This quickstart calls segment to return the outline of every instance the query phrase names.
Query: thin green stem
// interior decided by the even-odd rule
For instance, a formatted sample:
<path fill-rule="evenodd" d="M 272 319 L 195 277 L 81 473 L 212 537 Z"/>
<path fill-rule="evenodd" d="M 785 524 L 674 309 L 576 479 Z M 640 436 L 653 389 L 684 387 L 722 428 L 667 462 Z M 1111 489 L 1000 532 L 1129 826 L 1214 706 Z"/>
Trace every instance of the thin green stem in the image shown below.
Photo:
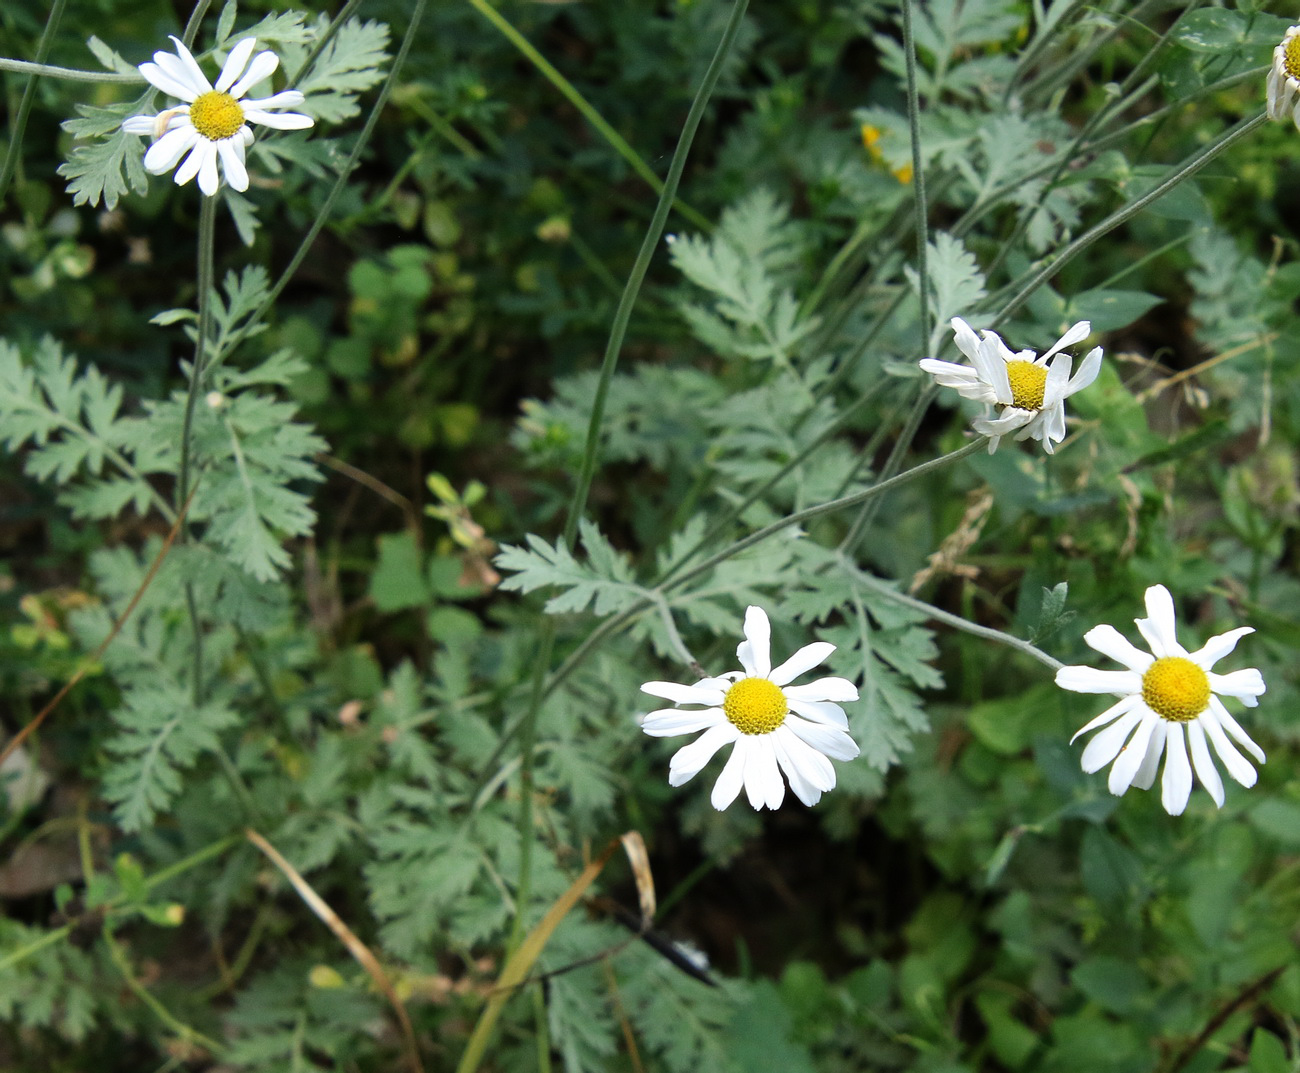
<path fill-rule="evenodd" d="M 528 904 L 531 893 L 531 866 L 534 837 L 533 820 L 534 761 L 535 757 L 537 716 L 543 702 L 546 673 L 552 657 L 556 632 L 555 619 L 547 615 L 541 627 L 539 647 L 534 664 L 527 709 L 520 725 L 520 795 L 517 819 L 517 832 L 520 840 L 518 881 L 515 894 L 516 910 L 507 946 L 507 952 L 513 952 L 524 938 Z"/>
<path fill-rule="evenodd" d="M 236 846 L 246 844 L 242 834 L 224 837 L 145 879 L 143 883 L 143 890 L 149 891 L 200 864 Z M 73 929 L 73 924 L 68 924 L 46 933 L 27 945 L 0 957 L 0 974 L 41 950 L 66 938 Z M 119 896 L 111 905 L 121 901 Z"/>
<path fill-rule="evenodd" d="M 1003 322 L 1031 296 L 1041 285 L 1064 268 L 1069 262 L 1099 239 L 1134 216 L 1175 187 L 1178 183 L 1190 177 L 1238 141 L 1269 121 L 1265 113 L 1242 121 L 1191 158 L 1180 168 L 1146 194 L 1118 210 L 1069 244 L 1048 264 L 1035 273 L 1003 307 L 994 319 L 993 328 Z"/>
<path fill-rule="evenodd" d="M 692 143 L 710 97 L 741 24 L 749 0 L 736 0 L 720 41 L 685 120 L 656 208 L 616 310 L 598 381 L 577 488 L 570 506 L 563 538 L 566 545 L 572 547 L 594 475 L 607 391 L 620 355 L 629 320 L 648 267 L 661 238 Z M 517 907 L 509 944 L 512 949 L 522 939 L 531 892 L 531 855 L 534 838 L 532 809 L 533 773 L 537 716 L 545 695 L 546 673 L 550 666 L 555 637 L 555 621 L 548 617 L 544 623 L 532 680 L 530 701 L 520 728 L 521 782 L 518 824 L 520 859 Z M 469 0 L 486 15 L 493 10 L 481 0 Z"/>
<path fill-rule="evenodd" d="M 353 148 L 340 170 L 335 182 L 303 239 L 289 262 L 263 300 L 239 329 L 233 332 L 224 350 L 214 360 L 219 360 L 246 338 L 252 329 L 260 323 L 300 267 L 330 215 L 348 180 L 358 163 L 392 91 L 409 52 L 428 0 L 416 0 L 403 38 L 388 74 Z"/>
<path fill-rule="evenodd" d="M 470 4 L 513 44 L 598 132 L 649 186 L 661 197 L 666 186 L 631 146 L 553 65 L 507 20 L 486 0 L 469 0 Z M 676 209 L 694 226 L 703 230 L 711 230 L 712 224 L 708 219 L 688 205 L 676 201 Z"/>
<path fill-rule="evenodd" d="M 211 4 L 211 0 L 197 0 L 182 32 L 181 40 L 188 50 L 193 51 L 199 28 Z"/>
<path fill-rule="evenodd" d="M 596 469 L 600 432 L 609 385 L 619 358 L 630 318 L 651 260 L 660 242 L 693 141 L 724 64 L 741 26 L 749 0 L 736 0 L 720 41 L 689 110 L 652 218 L 617 307 L 603 359 L 589 423 L 577 485 L 569 510 L 564 535 L 565 544 L 572 547 L 579 523 L 583 516 L 590 487 Z M 477 7 L 486 5 L 484 0 L 470 0 Z"/>
<path fill-rule="evenodd" d="M 661 587 L 665 590 L 677 587 L 739 553 L 786 529 L 824 515 L 864 503 L 922 477 L 927 476 L 985 448 L 989 438 L 981 436 L 965 446 L 919 465 L 861 491 L 792 513 L 750 534 L 702 561 L 678 576 L 672 583 Z"/>
<path fill-rule="evenodd" d="M 928 244 L 928 219 L 923 162 L 919 125 L 920 104 L 917 84 L 915 39 L 913 33 L 912 0 L 902 0 L 902 22 L 906 71 L 908 117 L 913 167 L 913 185 L 914 195 L 920 338 L 922 351 L 928 350 L 929 334 L 929 308 L 928 293 L 930 284 L 927 266 Z"/>
<path fill-rule="evenodd" d="M 179 1020 L 153 995 L 137 977 L 125 953 L 115 939 L 109 922 L 105 921 L 101 932 L 111 957 L 128 987 L 168 1028 L 182 1039 L 200 1044 L 215 1057 L 224 1052 L 222 1044 Z"/>
<path fill-rule="evenodd" d="M 216 198 L 202 197 L 199 217 L 197 265 L 198 319 L 196 340 L 184 413 L 182 422 L 176 505 L 175 510 L 179 513 L 189 501 L 193 466 L 192 452 L 193 422 L 199 394 L 202 390 L 211 324 L 211 298 L 214 258 Z M 193 635 L 192 697 L 196 707 L 202 703 L 203 687 L 203 631 L 192 581 L 185 582 L 187 604 Z M 187 518 L 182 524 L 180 541 L 188 542 L 190 531 Z"/>
<path fill-rule="evenodd" d="M 347 2 L 313 46 L 299 70 L 299 78 L 309 72 L 324 49 L 337 34 L 346 20 L 352 16 L 363 0 L 347 0 Z"/>
<path fill-rule="evenodd" d="M 1054 670 L 1064 666 L 1061 662 L 1026 641 L 990 627 L 982 626 L 898 591 L 883 580 L 861 570 L 846 556 L 841 555 L 839 565 L 859 583 L 895 602 L 924 614 L 928 618 L 945 624 L 953 628 L 1020 651 L 1030 656 Z"/>
<path fill-rule="evenodd" d="M 37 81 L 34 74 L 27 79 L 16 115 L 13 119 L 9 143 L 3 164 L 0 168 L 0 205 L 2 205 L 9 186 L 17 167 L 25 128 L 33 105 Z M 42 64 L 49 52 L 59 22 L 67 0 L 54 0 L 38 44 L 35 58 L 38 65 Z"/>
<path fill-rule="evenodd" d="M 120 83 L 145 84 L 145 79 L 139 74 L 105 72 L 66 68 L 42 63 L 4 58 L 0 58 L 0 71 L 7 71 L 34 76 L 50 77 L 73 81 L 96 83 Z"/>

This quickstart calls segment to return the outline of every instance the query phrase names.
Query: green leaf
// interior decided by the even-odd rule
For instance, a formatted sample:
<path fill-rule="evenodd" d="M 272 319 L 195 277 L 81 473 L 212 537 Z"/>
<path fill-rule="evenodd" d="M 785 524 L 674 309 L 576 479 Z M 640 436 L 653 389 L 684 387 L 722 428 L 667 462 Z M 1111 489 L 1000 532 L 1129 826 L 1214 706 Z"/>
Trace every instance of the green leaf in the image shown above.
<path fill-rule="evenodd" d="M 154 91 L 150 89 L 134 102 L 103 107 L 81 104 L 76 105 L 77 117 L 65 121 L 61 126 L 79 140 L 72 148 L 66 161 L 55 170 L 68 180 L 68 190 L 76 204 L 98 205 L 102 199 L 106 209 L 113 209 L 121 197 L 130 190 L 140 193 L 147 192 L 148 178 L 143 166 L 145 147 L 139 135 L 129 134 L 121 130 L 123 120 L 133 115 L 141 114 Z"/>
<path fill-rule="evenodd" d="M 1094 332 L 1105 332 L 1127 327 L 1151 309 L 1167 301 L 1164 297 L 1139 291 L 1106 289 L 1095 289 L 1075 295 L 1068 304 L 1066 319 L 1088 319 Z"/>
<path fill-rule="evenodd" d="M 139 831 L 150 825 L 158 813 L 167 811 L 182 789 L 182 772 L 193 766 L 201 754 L 221 748 L 218 733 L 238 723 L 237 714 L 223 704 L 211 701 L 196 707 L 189 687 L 160 681 L 151 687 L 131 688 L 124 694 L 122 707 L 113 713 L 120 732 L 104 744 L 115 759 L 106 772 L 103 784 L 105 797 L 113 804 L 115 821 L 126 831 Z"/>
<path fill-rule="evenodd" d="M 295 110 L 327 123 L 340 123 L 360 113 L 359 95 L 381 81 L 384 76 L 382 69 L 389 59 L 386 49 L 390 31 L 386 24 L 352 18 L 346 21 L 322 51 L 309 71 L 298 77 L 300 67 L 306 56 L 306 49 L 285 48 L 283 57 L 286 70 L 295 81 L 294 87 L 305 94 L 307 100 Z M 322 16 L 314 26 L 318 37 L 328 25 L 328 19 Z"/>
<path fill-rule="evenodd" d="M 379 551 L 378 560 L 370 582 L 370 595 L 379 611 L 390 612 L 423 605 L 429 602 L 430 596 L 423 574 L 420 551 L 411 532 L 404 531 L 396 534 L 381 535 L 378 539 Z"/>
<path fill-rule="evenodd" d="M 1175 33 L 1175 40 L 1187 49 L 1200 52 L 1219 52 L 1235 50 L 1241 43 L 1245 35 L 1246 18 L 1241 12 L 1218 8 L 1193 11 L 1183 16 Z"/>
<path fill-rule="evenodd" d="M 1295 1067 L 1288 1055 L 1286 1045 L 1276 1036 L 1263 1028 L 1257 1028 L 1252 1036 L 1247 1069 L 1252 1073 L 1291 1073 Z"/>
<path fill-rule="evenodd" d="M 534 534 L 527 534 L 528 548 L 506 545 L 493 561 L 504 571 L 513 572 L 500 585 L 506 591 L 530 592 L 542 587 L 557 587 L 567 590 L 546 602 L 545 609 L 548 614 L 584 611 L 592 603 L 596 614 L 603 616 L 619 612 L 644 596 L 644 590 L 633 581 L 630 565 L 599 532 L 594 523 L 584 520 L 580 525 L 580 540 L 588 556 L 588 563 L 580 563 L 559 541 L 553 546 Z"/>

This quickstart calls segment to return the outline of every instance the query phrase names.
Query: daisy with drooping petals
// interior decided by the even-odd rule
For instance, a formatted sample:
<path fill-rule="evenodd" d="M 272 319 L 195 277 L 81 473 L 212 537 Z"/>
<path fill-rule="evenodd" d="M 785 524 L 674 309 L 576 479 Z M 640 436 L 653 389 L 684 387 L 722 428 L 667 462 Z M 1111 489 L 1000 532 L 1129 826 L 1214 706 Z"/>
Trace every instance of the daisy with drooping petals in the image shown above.
<path fill-rule="evenodd" d="M 1163 754 L 1162 805 L 1172 816 L 1182 813 L 1189 799 L 1193 771 L 1219 807 L 1225 802 L 1223 783 L 1210 754 L 1207 738 L 1231 776 L 1246 788 L 1255 784 L 1257 773 L 1232 742 L 1233 738 L 1262 764 L 1266 755 L 1229 713 L 1217 694 L 1235 697 L 1251 708 L 1267 688 L 1257 668 L 1240 669 L 1223 675 L 1212 673 L 1214 664 L 1233 651 L 1238 639 L 1254 630 L 1244 626 L 1215 637 L 1195 652 L 1188 653 L 1176 640 L 1176 618 L 1171 594 L 1163 585 L 1149 587 L 1144 597 L 1149 618 L 1134 620 L 1152 653 L 1140 651 L 1110 625 L 1096 626 L 1083 637 L 1087 645 L 1127 667 L 1122 671 L 1104 671 L 1078 665 L 1059 668 L 1055 682 L 1065 689 L 1086 693 L 1110 693 L 1122 699 L 1079 730 L 1074 737 L 1103 726 L 1082 753 L 1082 770 L 1091 774 L 1113 761 L 1108 782 L 1110 792 L 1121 796 L 1131 785 L 1150 789 Z"/>
<path fill-rule="evenodd" d="M 932 359 L 922 359 L 919 366 L 933 377 L 939 385 L 956 389 L 960 395 L 1000 408 L 997 418 L 977 417 L 972 425 L 977 432 L 990 437 L 989 454 L 995 451 L 1002 436 L 1014 433 L 1016 441 L 1032 438 L 1040 441 L 1049 455 L 1065 435 L 1064 399 L 1090 385 L 1099 373 L 1103 349 L 1096 347 L 1085 356 L 1078 371 L 1071 375 L 1072 357 L 1061 351 L 1090 335 L 1090 321 L 1077 322 L 1040 358 L 1031 349 L 1013 353 L 997 333 L 986 329 L 981 340 L 962 318 L 951 319 L 957 346 L 972 362 L 973 367 Z"/>
<path fill-rule="evenodd" d="M 712 791 L 711 802 L 717 810 L 727 809 L 744 787 L 750 804 L 756 809 L 780 807 L 786 791 L 780 772 L 784 772 L 795 795 L 809 807 L 837 783 L 829 758 L 848 761 L 860 754 L 847 729 L 847 717 L 837 702 L 858 700 L 857 688 L 844 678 L 826 677 L 805 685 L 789 686 L 793 679 L 823 662 L 836 646 L 820 641 L 804 647 L 775 669 L 770 662 L 770 622 L 761 607 L 749 606 L 744 621 L 744 639 L 736 653 L 743 669 L 688 685 L 651 681 L 641 687 L 644 692 L 682 704 L 704 705 L 701 709 L 670 708 L 651 712 L 640 721 L 643 731 L 658 738 L 704 731 L 695 741 L 679 749 L 670 762 L 669 785 L 680 786 L 695 776 L 724 744 L 734 748 Z"/>
<path fill-rule="evenodd" d="M 1300 129 L 1300 102 L 1296 99 L 1300 92 L 1300 26 L 1291 26 L 1274 50 L 1273 61 L 1267 79 L 1267 112 L 1270 118 L 1277 120 L 1291 119 Z"/>
<path fill-rule="evenodd" d="M 210 84 L 190 52 L 178 38 L 172 37 L 177 53 L 156 52 L 152 63 L 141 64 L 138 70 L 156 88 L 187 103 L 169 108 L 155 116 L 131 116 L 121 126 L 128 133 L 150 135 L 156 139 L 145 154 L 144 166 L 151 174 L 160 175 L 176 167 L 175 182 L 182 186 L 197 176 L 201 192 L 212 197 L 219 187 L 218 160 L 226 182 L 237 191 L 247 190 L 246 150 L 255 141 L 249 122 L 284 130 L 305 129 L 315 122 L 307 115 L 276 110 L 304 103 L 303 93 L 290 89 L 265 98 L 244 100 L 245 93 L 275 72 L 279 62 L 277 55 L 266 50 L 253 56 L 257 40 L 247 37 L 232 48 L 214 87 Z"/>

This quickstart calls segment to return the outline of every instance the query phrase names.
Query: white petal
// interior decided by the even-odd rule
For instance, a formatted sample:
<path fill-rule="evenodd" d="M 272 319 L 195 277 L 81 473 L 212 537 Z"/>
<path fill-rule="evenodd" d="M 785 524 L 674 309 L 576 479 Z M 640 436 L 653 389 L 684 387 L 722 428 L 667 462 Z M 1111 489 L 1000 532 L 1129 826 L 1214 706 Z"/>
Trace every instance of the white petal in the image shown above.
<path fill-rule="evenodd" d="M 1050 363 L 1044 387 L 1044 397 L 1041 409 L 1046 410 L 1055 406 L 1064 398 L 1066 386 L 1068 385 L 1071 362 L 1070 356 L 1065 354 L 1058 354 Z"/>
<path fill-rule="evenodd" d="M 1085 320 L 1076 323 L 1058 340 L 1056 344 L 1043 355 L 1043 360 L 1045 360 L 1058 352 L 1083 340 L 1091 333 L 1090 322 Z"/>
<path fill-rule="evenodd" d="M 1133 694 L 1125 697 L 1080 728 L 1070 739 L 1070 745 L 1080 736 L 1117 718 L 1133 709 L 1140 701 L 1140 695 Z"/>
<path fill-rule="evenodd" d="M 249 58 L 256 47 L 256 38 L 245 38 L 236 44 L 231 50 L 215 85 L 215 89 L 219 92 L 227 92 L 235 81 L 244 70 L 248 63 Z M 230 94 L 237 98 L 242 95 L 238 93 Z"/>
<path fill-rule="evenodd" d="M 191 104 L 199 96 L 202 91 L 197 91 L 185 83 L 171 76 L 156 63 L 144 63 L 139 66 L 139 70 L 149 83 L 170 96 Z"/>
<path fill-rule="evenodd" d="M 184 153 L 198 141 L 200 136 L 193 127 L 183 127 L 169 131 L 146 151 L 143 161 L 145 169 L 155 175 L 160 175 L 174 167 Z"/>
<path fill-rule="evenodd" d="M 1266 692 L 1267 688 L 1258 669 L 1254 668 L 1245 668 L 1222 675 L 1207 671 L 1207 677 L 1212 691 L 1217 694 L 1232 696 L 1238 698 L 1248 707 L 1255 707 L 1259 704 L 1256 698 Z"/>
<path fill-rule="evenodd" d="M 725 721 L 725 716 L 722 709 L 710 708 L 701 710 L 661 709 L 647 714 L 641 721 L 641 729 L 648 735 L 659 737 L 667 737 L 704 730 L 720 722 Z"/>
<path fill-rule="evenodd" d="M 1103 624 L 1093 628 L 1084 635 L 1084 641 L 1093 649 L 1123 665 L 1128 669 L 1139 674 L 1144 674 L 1154 660 L 1152 655 L 1137 648 L 1113 627 Z"/>
<path fill-rule="evenodd" d="M 1150 789 L 1154 781 L 1161 757 L 1164 752 L 1169 723 L 1162 719 L 1156 722 L 1149 741 L 1146 755 L 1133 779 L 1132 785 L 1143 790 Z"/>
<path fill-rule="evenodd" d="M 932 376 L 938 385 L 957 390 L 963 397 L 988 402 L 997 401 L 990 386 L 982 382 L 975 369 L 934 359 L 923 359 L 919 364 L 922 370 Z"/>
<path fill-rule="evenodd" d="M 858 700 L 859 695 L 856 685 L 844 678 L 829 676 L 804 685 L 787 687 L 784 692 L 788 698 L 809 701 L 849 702 Z"/>
<path fill-rule="evenodd" d="M 218 161 L 218 152 L 215 143 L 209 143 L 208 150 L 204 155 L 198 174 L 198 184 L 202 192 L 209 197 L 215 195 L 219 187 Z"/>
<path fill-rule="evenodd" d="M 185 185 L 197 175 L 204 160 L 209 154 L 215 157 L 215 149 L 213 143 L 198 136 L 196 131 L 196 141 L 188 156 L 176 171 L 174 178 L 177 185 Z"/>
<path fill-rule="evenodd" d="M 284 90 L 265 98 L 245 99 L 240 102 L 245 109 L 271 110 L 301 105 L 305 100 L 305 96 L 299 90 Z"/>
<path fill-rule="evenodd" d="M 122 122 L 121 128 L 124 132 L 142 135 L 152 135 L 157 121 L 157 116 L 142 115 L 129 117 Z"/>
<path fill-rule="evenodd" d="M 735 800 L 744 784 L 751 736 L 738 734 L 735 746 L 711 793 L 711 804 L 719 811 L 723 811 Z"/>
<path fill-rule="evenodd" d="M 1241 627 L 1211 638 L 1201 649 L 1189 654 L 1187 658 L 1203 669 L 1208 671 L 1220 660 L 1232 652 L 1240 638 L 1256 631 L 1251 627 Z"/>
<path fill-rule="evenodd" d="M 807 744 L 830 758 L 845 761 L 856 758 L 860 751 L 857 745 L 845 730 L 823 724 L 811 722 L 789 713 L 782 725 L 787 727 Z"/>
<path fill-rule="evenodd" d="M 1202 713 L 1198 718 L 1216 752 L 1231 777 L 1245 787 L 1252 787 L 1257 779 L 1256 771 L 1229 740 L 1217 718 L 1212 705 L 1210 709 Z"/>
<path fill-rule="evenodd" d="M 230 138 L 216 143 L 221 160 L 223 173 L 228 184 L 235 190 L 241 192 L 247 190 L 249 183 L 248 174 L 241 155 L 242 141 L 236 138 Z"/>
<path fill-rule="evenodd" d="M 954 332 L 955 342 L 959 350 L 974 362 L 980 348 L 980 340 L 972 328 L 962 318 L 954 317 L 950 323 Z"/>
<path fill-rule="evenodd" d="M 1210 699 L 1210 707 L 1218 719 L 1219 724 L 1240 744 L 1261 764 L 1265 762 L 1265 754 L 1260 746 L 1256 744 L 1227 710 L 1219 699 L 1212 695 Z"/>
<path fill-rule="evenodd" d="M 1162 805 L 1170 815 L 1180 815 L 1186 808 L 1192 785 L 1192 774 L 1188 759 L 1182 725 L 1175 722 L 1166 726 L 1167 740 L 1166 760 L 1162 782 Z"/>
<path fill-rule="evenodd" d="M 244 108 L 245 121 L 274 129 L 287 130 L 305 129 L 314 126 L 314 120 L 307 116 L 290 112 L 283 113 L 263 111 L 258 109 Z"/>
<path fill-rule="evenodd" d="M 759 607 L 750 604 L 746 611 L 743 631 L 749 647 L 749 653 L 754 670 L 750 671 L 751 676 L 768 678 L 771 670 L 770 651 L 770 624 L 767 614 Z"/>
<path fill-rule="evenodd" d="M 724 689 L 698 686 L 691 686 L 667 682 L 653 681 L 644 684 L 640 687 L 642 692 L 669 700 L 679 704 L 701 704 L 709 706 L 717 706 L 723 702 Z"/>
<path fill-rule="evenodd" d="M 790 710 L 811 721 L 847 729 L 848 724 L 847 717 L 839 705 L 828 702 L 813 702 L 787 697 Z"/>
<path fill-rule="evenodd" d="M 1010 404 L 1013 398 L 1007 371 L 1007 362 L 1015 359 L 1000 337 L 992 331 L 985 331 L 979 347 L 973 360 L 982 379 L 988 383 L 996 400 L 1004 404 Z"/>
<path fill-rule="evenodd" d="M 177 56 L 183 65 L 189 76 L 189 83 L 194 87 L 202 92 L 209 92 L 212 88 L 211 84 L 186 46 L 175 35 L 169 35 L 175 46 Z M 159 60 L 159 55 L 155 53 L 155 60 Z"/>
<path fill-rule="evenodd" d="M 1156 657 L 1178 656 L 1184 657 L 1188 654 L 1176 640 L 1176 616 L 1171 593 L 1162 585 L 1153 585 L 1146 590 L 1145 602 L 1149 617 L 1145 619 L 1136 619 L 1135 623 Z"/>
<path fill-rule="evenodd" d="M 1103 353 L 1102 347 L 1096 347 L 1086 355 L 1078 370 L 1072 375 L 1063 395 L 1067 397 L 1091 385 L 1096 379 L 1100 371 Z"/>
<path fill-rule="evenodd" d="M 249 66 L 247 71 L 230 90 L 231 95 L 237 99 L 242 97 L 253 87 L 271 76 L 278 67 L 279 60 L 275 52 L 265 51 L 258 54 Z"/>
<path fill-rule="evenodd" d="M 1059 400 L 1039 412 L 1039 428 L 1029 430 L 1034 437 L 1041 440 L 1046 451 L 1050 454 L 1054 452 L 1054 444 L 1064 439 L 1066 428 L 1064 404 Z"/>
<path fill-rule="evenodd" d="M 788 781 L 793 792 L 805 805 L 812 806 L 818 803 L 822 794 L 834 788 L 836 781 L 834 767 L 827 758 L 784 727 L 779 727 L 770 737 L 778 762 Z"/>
<path fill-rule="evenodd" d="M 973 420 L 972 425 L 980 434 L 1003 436 L 1020 429 L 1033 420 L 1036 415 L 1034 411 L 1025 410 L 1010 406 L 1004 407 L 996 418 L 978 417 Z"/>
<path fill-rule="evenodd" d="M 1140 693 L 1142 686 L 1142 676 L 1133 671 L 1104 671 L 1084 666 L 1073 665 L 1059 668 L 1055 677 L 1056 684 L 1062 688 L 1075 692 L 1095 694 L 1106 693 L 1121 695 Z"/>
<path fill-rule="evenodd" d="M 1205 730 L 1199 720 L 1194 720 L 1187 724 L 1187 731 L 1190 742 L 1190 752 L 1195 771 L 1201 783 L 1210 794 L 1218 807 L 1222 808 L 1225 798 L 1223 783 L 1210 755 L 1206 740 Z"/>
<path fill-rule="evenodd" d="M 1108 779 L 1108 788 L 1112 794 L 1121 795 L 1126 792 L 1147 756 L 1147 748 L 1160 716 L 1143 707 L 1133 713 L 1141 719 L 1129 742 L 1122 750 L 1112 766 Z M 1108 728 L 1103 734 L 1109 733 L 1113 728 Z"/>
<path fill-rule="evenodd" d="M 693 777 L 710 761 L 717 751 L 725 745 L 742 737 L 731 723 L 723 721 L 707 729 L 699 738 L 677 750 L 670 761 L 669 782 L 671 786 L 680 786 Z"/>
<path fill-rule="evenodd" d="M 1090 740 L 1081 757 L 1081 768 L 1085 773 L 1092 774 L 1113 761 L 1119 754 L 1126 740 L 1145 713 L 1139 705 L 1129 705 L 1128 709 L 1114 722 Z"/>
<path fill-rule="evenodd" d="M 747 797 L 752 807 L 757 810 L 765 807 L 776 810 L 784 800 L 785 786 L 779 771 L 775 753 L 772 747 L 769 735 L 751 735 L 744 770 L 744 783 Z"/>
<path fill-rule="evenodd" d="M 768 678 L 778 686 L 784 686 L 800 675 L 824 662 L 835 649 L 835 645 L 824 642 L 816 642 L 805 646 L 797 651 L 788 659 L 769 673 Z"/>

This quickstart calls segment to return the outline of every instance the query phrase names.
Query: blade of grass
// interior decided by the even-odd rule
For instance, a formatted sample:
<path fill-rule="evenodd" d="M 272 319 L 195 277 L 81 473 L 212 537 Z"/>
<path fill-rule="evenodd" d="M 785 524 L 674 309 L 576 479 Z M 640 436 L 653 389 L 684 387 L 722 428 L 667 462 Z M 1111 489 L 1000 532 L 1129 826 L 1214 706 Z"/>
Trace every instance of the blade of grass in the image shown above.
<path fill-rule="evenodd" d="M 600 114 L 564 76 L 507 20 L 485 0 L 469 0 L 470 4 L 478 11 L 530 61 L 538 70 L 579 112 L 651 188 L 658 194 L 663 194 L 664 183 L 632 147 Z M 704 215 L 674 197 L 673 206 L 695 227 L 708 231 L 712 230 L 712 224 Z"/>

